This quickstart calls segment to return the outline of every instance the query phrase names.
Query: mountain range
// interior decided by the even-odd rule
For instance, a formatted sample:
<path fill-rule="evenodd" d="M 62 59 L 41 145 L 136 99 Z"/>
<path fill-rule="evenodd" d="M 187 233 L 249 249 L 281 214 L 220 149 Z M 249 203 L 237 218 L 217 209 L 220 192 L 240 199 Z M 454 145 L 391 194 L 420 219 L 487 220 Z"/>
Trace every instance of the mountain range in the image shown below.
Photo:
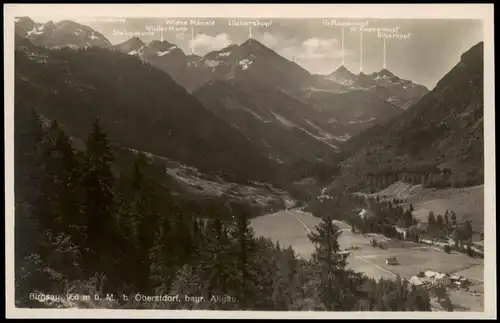
<path fill-rule="evenodd" d="M 281 92 L 309 107 L 311 112 L 317 115 L 316 119 L 332 121 L 321 129 L 332 137 L 350 137 L 369 126 L 380 123 L 400 113 L 406 108 L 420 99 L 428 90 L 423 86 L 415 84 L 411 81 L 403 80 L 386 70 L 369 76 L 363 75 L 356 76 L 343 67 L 328 76 L 313 75 L 295 63 L 288 60 L 256 40 L 251 38 L 239 45 L 234 44 L 220 50 L 211 52 L 202 57 L 187 55 L 175 45 L 165 41 L 161 42 L 154 41 L 146 45 L 138 39 L 131 39 L 112 48 L 131 55 L 135 55 L 170 74 L 172 78 L 191 92 L 195 91 L 216 80 L 249 84 L 259 84 L 263 88 L 271 88 Z M 352 83 L 347 84 L 339 75 L 344 74 L 351 79 Z M 385 72 L 389 72 L 391 76 L 386 75 Z"/>
<path fill-rule="evenodd" d="M 97 114 L 113 141 L 126 147 L 174 160 L 229 180 L 248 182 L 254 180 L 283 184 L 284 178 L 295 180 L 297 166 L 311 170 L 321 168 L 323 179 L 331 178 L 341 156 L 349 155 L 344 165 L 350 174 L 374 173 L 423 165 L 451 165 L 458 168 L 472 164 L 467 173 L 479 178 L 478 168 L 482 142 L 482 82 L 478 68 L 482 58 L 477 46 L 464 55 L 460 63 L 430 92 L 424 86 L 402 79 L 386 69 L 370 74 L 355 74 L 342 65 L 329 75 L 313 74 L 254 39 L 200 56 L 186 54 L 175 44 L 165 41 L 144 42 L 136 37 L 114 46 L 101 34 L 89 27 L 67 20 L 55 23 L 39 24 L 27 17 L 19 17 L 16 24 L 16 108 L 34 108 L 48 118 L 60 121 L 77 137 L 83 137 Z M 310 176 L 309 170 L 300 176 Z"/>
<path fill-rule="evenodd" d="M 89 27 L 66 20 L 56 23 L 37 24 L 27 17 L 21 17 L 16 20 L 16 33 L 31 40 L 34 44 L 50 48 L 66 46 L 84 48 L 88 46 L 98 46 L 135 56 L 168 73 L 176 82 L 192 92 L 215 80 L 255 83 L 281 91 L 295 99 L 305 102 L 308 106 L 312 106 L 319 119 L 330 120 L 329 126 L 321 129 L 335 137 L 349 138 L 364 128 L 383 122 L 402 111 L 392 107 L 406 108 L 420 99 L 427 89 L 410 81 L 403 80 L 386 70 L 370 75 L 355 75 L 343 66 L 327 76 L 313 75 L 297 64 L 288 60 L 255 39 L 249 39 L 239 45 L 234 44 L 220 50 L 210 52 L 202 57 L 195 55 L 187 55 L 176 45 L 166 41 L 152 41 L 146 44 L 136 36 L 120 44 L 113 45 L 101 34 Z M 371 110 L 370 105 L 376 105 L 377 109 Z M 344 104 L 346 96 L 349 106 Z M 351 92 L 355 95 L 345 95 Z M 359 95 L 360 101 L 355 100 Z"/>

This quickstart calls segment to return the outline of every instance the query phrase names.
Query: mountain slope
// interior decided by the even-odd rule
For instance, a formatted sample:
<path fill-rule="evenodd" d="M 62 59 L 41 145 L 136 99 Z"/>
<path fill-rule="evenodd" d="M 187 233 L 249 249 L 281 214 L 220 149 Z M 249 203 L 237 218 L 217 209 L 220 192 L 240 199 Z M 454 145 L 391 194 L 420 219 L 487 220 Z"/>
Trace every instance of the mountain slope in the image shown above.
<path fill-rule="evenodd" d="M 350 174 L 380 174 L 389 172 L 397 174 L 406 173 L 417 173 L 423 176 L 422 182 L 432 173 L 450 185 L 473 185 L 483 183 L 484 165 L 483 114 L 483 43 L 480 42 L 462 55 L 459 63 L 439 81 L 435 88 L 400 116 L 391 120 L 386 124 L 369 129 L 352 139 L 346 147 L 352 154 L 345 164 Z"/>
<path fill-rule="evenodd" d="M 16 51 L 16 86 L 15 99 L 16 109 L 35 109 L 45 117 L 57 120 L 65 125 L 71 135 L 80 138 L 86 137 L 96 116 L 100 118 L 112 141 L 124 146 L 166 157 L 198 168 L 204 172 L 218 175 L 229 180 L 245 182 L 251 179 L 276 183 L 281 173 L 276 164 L 263 156 L 241 133 L 230 127 L 202 106 L 200 102 L 172 80 L 167 74 L 132 56 L 97 48 L 76 51 L 69 49 L 53 51 L 39 50 L 49 54 L 43 61 L 34 53 L 27 54 L 23 51 Z"/>
<path fill-rule="evenodd" d="M 372 74 L 371 77 L 374 81 L 374 86 L 371 90 L 381 98 L 404 109 L 417 102 L 428 92 L 428 89 L 424 86 L 416 84 L 411 81 L 402 79 L 395 75 L 387 69 L 383 69 L 380 71 Z"/>
<path fill-rule="evenodd" d="M 111 47 L 112 50 L 116 50 L 129 55 L 137 56 L 142 60 L 166 72 L 178 83 L 184 86 L 189 78 L 188 74 L 186 76 L 189 61 L 193 59 L 192 57 L 188 57 L 181 49 L 167 41 L 159 41 L 155 40 L 147 44 L 143 42 L 138 37 L 134 37 L 124 42 Z"/>
<path fill-rule="evenodd" d="M 15 23 L 15 31 L 17 35 L 27 38 L 35 45 L 53 48 L 65 47 L 82 48 L 90 46 L 95 46 L 107 48 L 111 46 L 110 42 L 105 36 L 89 27 L 69 20 L 65 20 L 55 23 L 51 21 L 44 24 L 34 22 L 30 17 L 18 17 Z"/>
<path fill-rule="evenodd" d="M 243 84 L 248 96 L 252 96 L 252 100 L 260 101 L 260 106 L 267 104 L 270 109 L 287 106 L 294 111 L 303 111 L 295 114 L 297 118 L 303 119 L 293 123 L 313 133 L 318 133 L 316 125 L 322 129 L 319 137 L 341 138 L 334 145 L 372 125 L 386 120 L 402 112 L 401 109 L 381 99 L 375 94 L 368 91 L 354 90 L 346 92 L 348 78 L 356 79 L 356 76 L 343 67 L 330 76 L 346 81 L 341 86 L 341 93 L 333 90 L 335 82 L 325 80 L 312 75 L 296 64 L 287 60 L 254 39 L 250 39 L 240 45 L 232 45 L 219 51 L 211 52 L 189 66 L 187 74 L 190 78 L 188 88 L 198 88 L 215 80 L 220 80 Z M 274 106 L 269 106 L 270 102 L 274 102 Z M 205 95 L 204 99 L 208 99 L 209 95 Z M 315 123 L 312 128 L 310 122 Z"/>
<path fill-rule="evenodd" d="M 319 115 L 315 113 L 314 109 L 278 90 L 248 83 L 241 83 L 234 81 L 214 81 L 200 88 L 193 93 L 204 105 L 220 118 L 240 131 L 271 158 L 282 163 L 289 163 L 300 160 L 325 160 L 330 155 L 336 155 L 338 142 L 328 133 L 319 126 Z"/>
<path fill-rule="evenodd" d="M 310 101 L 314 106 L 322 111 L 324 117 L 335 120 L 335 123 L 344 125 L 344 127 L 348 127 L 349 132 L 353 135 L 359 131 L 368 127 L 374 124 L 379 124 L 402 113 L 402 109 L 380 98 L 369 91 L 363 90 L 353 90 L 348 92 L 338 93 L 322 93 L 310 98 Z M 353 126 L 358 124 L 358 127 Z"/>

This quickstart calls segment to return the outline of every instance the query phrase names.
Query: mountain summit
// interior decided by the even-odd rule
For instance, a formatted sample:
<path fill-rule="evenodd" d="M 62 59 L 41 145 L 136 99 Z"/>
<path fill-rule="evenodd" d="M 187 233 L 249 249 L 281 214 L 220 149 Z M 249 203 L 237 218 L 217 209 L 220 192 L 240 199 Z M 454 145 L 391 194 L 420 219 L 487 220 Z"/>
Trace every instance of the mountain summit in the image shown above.
<path fill-rule="evenodd" d="M 247 81 L 254 81 L 261 83 L 290 92 L 299 91 L 306 83 L 311 81 L 312 75 L 307 71 L 296 64 L 283 57 L 270 48 L 255 39 L 251 38 L 238 45 L 231 45 L 217 51 L 212 51 L 194 63 L 189 65 L 189 73 L 193 75 L 192 80 L 186 87 L 190 89 L 195 89 L 200 87 L 212 80 L 218 79 L 225 80 L 233 79 Z"/>
<path fill-rule="evenodd" d="M 395 77 L 395 73 L 394 75 L 392 72 L 385 68 L 384 68 L 377 73 L 375 73 L 371 74 L 375 77 L 384 78 L 391 78 Z"/>
<path fill-rule="evenodd" d="M 114 46 L 113 47 L 121 52 L 133 55 L 138 53 L 139 51 L 145 44 L 141 39 L 137 37 L 134 37 L 122 43 L 118 44 Z"/>
<path fill-rule="evenodd" d="M 328 79 L 333 80 L 344 85 L 353 85 L 356 83 L 357 79 L 357 75 L 353 73 L 349 70 L 343 65 L 342 65 L 329 75 L 327 77 Z"/>
<path fill-rule="evenodd" d="M 87 26 L 69 20 L 65 20 L 55 23 L 51 21 L 44 24 L 34 22 L 30 17 L 19 17 L 15 23 L 15 31 L 18 35 L 29 39 L 35 45 L 51 48 L 69 47 L 76 48 L 81 48 L 94 46 L 107 48 L 111 46 L 110 41 L 102 34 Z"/>

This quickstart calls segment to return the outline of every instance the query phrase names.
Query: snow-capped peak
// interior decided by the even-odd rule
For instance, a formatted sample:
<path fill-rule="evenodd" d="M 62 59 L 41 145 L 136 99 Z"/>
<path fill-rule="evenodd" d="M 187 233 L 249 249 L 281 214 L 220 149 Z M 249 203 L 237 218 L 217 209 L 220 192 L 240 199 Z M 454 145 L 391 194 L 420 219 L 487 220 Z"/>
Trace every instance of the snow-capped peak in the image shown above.
<path fill-rule="evenodd" d="M 157 56 L 163 56 L 168 54 L 173 50 L 177 48 L 178 47 L 174 45 L 172 46 L 166 50 L 164 51 L 158 51 L 156 52 Z"/>
<path fill-rule="evenodd" d="M 220 61 L 212 60 L 207 59 L 206 61 L 205 59 L 205 63 L 204 61 L 206 67 L 209 67 L 214 68 L 218 66 L 221 62 Z"/>
<path fill-rule="evenodd" d="M 43 33 L 44 26 L 42 25 L 38 25 L 40 26 L 34 26 L 34 28 L 30 31 L 27 32 L 27 36 L 31 36 L 33 34 L 38 35 Z"/>
<path fill-rule="evenodd" d="M 242 70 L 245 70 L 249 68 L 249 66 L 254 62 L 248 59 L 244 59 L 239 61 L 239 65 L 241 66 Z"/>

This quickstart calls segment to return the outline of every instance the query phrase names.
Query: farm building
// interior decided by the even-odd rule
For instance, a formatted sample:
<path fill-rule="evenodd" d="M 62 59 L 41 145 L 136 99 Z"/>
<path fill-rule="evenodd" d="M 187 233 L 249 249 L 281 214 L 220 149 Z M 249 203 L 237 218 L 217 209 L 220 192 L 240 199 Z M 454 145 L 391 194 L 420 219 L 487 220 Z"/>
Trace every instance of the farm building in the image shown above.
<path fill-rule="evenodd" d="M 398 263 L 397 258 L 395 257 L 390 257 L 386 259 L 386 264 L 389 265 L 397 265 Z"/>
<path fill-rule="evenodd" d="M 465 286 L 468 282 L 468 279 L 465 277 L 455 275 L 451 275 L 450 278 L 451 283 L 452 283 L 459 287 Z"/>
<path fill-rule="evenodd" d="M 431 284 L 434 286 L 443 286 L 448 285 L 451 283 L 450 276 L 446 274 L 432 271 L 426 271 L 424 276 L 430 280 L 431 280 Z"/>
<path fill-rule="evenodd" d="M 410 279 L 410 283 L 416 286 L 420 286 L 426 289 L 437 287 L 442 287 L 451 284 L 451 280 L 449 275 L 432 271 L 427 271 L 423 273 L 421 271 L 418 276 L 414 276 Z"/>

